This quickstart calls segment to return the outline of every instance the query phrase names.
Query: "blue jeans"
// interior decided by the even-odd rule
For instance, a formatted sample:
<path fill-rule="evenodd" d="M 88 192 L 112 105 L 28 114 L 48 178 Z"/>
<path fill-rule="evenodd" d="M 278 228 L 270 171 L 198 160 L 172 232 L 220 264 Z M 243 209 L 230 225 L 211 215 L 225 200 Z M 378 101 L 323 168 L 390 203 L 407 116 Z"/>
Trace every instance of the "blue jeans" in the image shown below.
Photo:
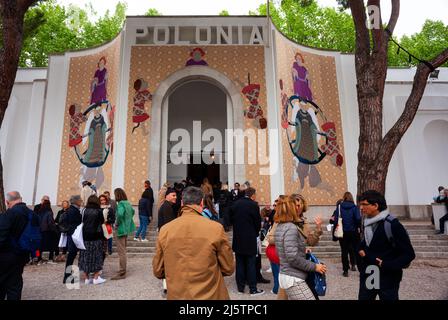
<path fill-rule="evenodd" d="M 108 250 L 109 254 L 112 254 L 113 238 L 111 238 L 107 240 L 108 242 Z"/>
<path fill-rule="evenodd" d="M 271 267 L 274 281 L 274 286 L 272 290 L 274 294 L 277 294 L 279 289 L 279 277 L 280 265 L 270 262 Z"/>
<path fill-rule="evenodd" d="M 138 238 L 141 234 L 141 240 L 145 239 L 147 230 L 147 227 L 149 223 L 149 218 L 150 217 L 146 216 L 139 215 L 140 224 L 135 236 L 135 238 Z"/>

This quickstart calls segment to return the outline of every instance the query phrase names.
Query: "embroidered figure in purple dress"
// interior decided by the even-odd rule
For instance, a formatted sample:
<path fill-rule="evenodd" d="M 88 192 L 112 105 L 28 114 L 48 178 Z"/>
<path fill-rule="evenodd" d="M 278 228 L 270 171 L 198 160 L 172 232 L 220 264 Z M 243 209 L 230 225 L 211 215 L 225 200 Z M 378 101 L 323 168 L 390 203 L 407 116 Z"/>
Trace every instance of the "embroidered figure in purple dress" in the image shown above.
<path fill-rule="evenodd" d="M 203 58 L 205 54 L 205 52 L 200 48 L 194 48 L 190 53 L 191 59 L 188 60 L 186 64 L 186 66 L 201 65 L 205 66 L 209 65 L 207 63 Z"/>
<path fill-rule="evenodd" d="M 292 75 L 294 87 L 294 94 L 300 97 L 309 101 L 313 101 L 313 98 L 310 86 L 310 82 L 308 76 L 309 75 L 307 69 L 303 66 L 304 62 L 303 57 L 298 51 L 295 56 L 295 61 L 292 68 Z"/>
<path fill-rule="evenodd" d="M 100 59 L 98 63 L 98 68 L 94 74 L 94 78 L 91 84 L 91 99 L 90 104 L 99 104 L 107 99 L 107 83 L 108 77 L 107 70 L 105 67 L 106 63 L 106 59 L 103 55 Z"/>

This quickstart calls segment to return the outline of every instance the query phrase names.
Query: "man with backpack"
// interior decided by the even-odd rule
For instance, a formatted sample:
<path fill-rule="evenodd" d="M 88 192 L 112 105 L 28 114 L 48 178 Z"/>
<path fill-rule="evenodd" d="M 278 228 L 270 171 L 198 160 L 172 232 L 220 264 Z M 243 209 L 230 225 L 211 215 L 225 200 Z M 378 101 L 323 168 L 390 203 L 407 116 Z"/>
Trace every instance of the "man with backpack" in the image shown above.
<path fill-rule="evenodd" d="M 22 276 L 24 267 L 30 254 L 39 248 L 41 239 L 39 221 L 38 216 L 23 203 L 19 192 L 14 191 L 8 193 L 6 197 L 7 211 L 0 215 L 0 300 L 20 300 L 23 286 L 23 281 Z"/>
<path fill-rule="evenodd" d="M 403 273 L 403 269 L 408 267 L 415 258 L 415 253 L 411 243 L 407 232 L 401 223 L 394 217 L 389 214 L 384 196 L 380 193 L 376 191 L 371 190 L 363 193 L 359 199 L 359 206 L 363 215 L 365 216 L 364 224 L 363 237 L 358 253 L 361 260 L 359 300 L 375 300 L 377 295 L 379 295 L 380 300 L 399 300 L 399 288 Z"/>

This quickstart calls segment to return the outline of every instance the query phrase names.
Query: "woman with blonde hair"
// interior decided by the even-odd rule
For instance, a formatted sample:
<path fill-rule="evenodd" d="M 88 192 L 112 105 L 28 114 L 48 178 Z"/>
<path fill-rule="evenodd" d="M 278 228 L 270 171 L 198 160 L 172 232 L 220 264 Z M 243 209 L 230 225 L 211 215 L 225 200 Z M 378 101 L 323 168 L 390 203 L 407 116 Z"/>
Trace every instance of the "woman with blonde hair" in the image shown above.
<path fill-rule="evenodd" d="M 275 220 L 278 224 L 275 231 L 274 239 L 280 263 L 279 283 L 281 288 L 285 289 L 289 300 L 315 300 L 315 296 L 306 282 L 307 277 L 309 272 L 318 272 L 322 274 L 326 274 L 326 266 L 322 264 L 316 264 L 306 259 L 306 241 L 307 237 L 300 226 L 303 221 L 302 213 L 308 208 L 304 198 L 296 195 L 280 199 L 277 204 L 276 211 Z"/>
<path fill-rule="evenodd" d="M 208 178 L 204 178 L 201 186 L 201 190 L 203 191 L 205 195 L 209 194 L 213 195 L 213 188 L 211 184 L 209 182 Z"/>

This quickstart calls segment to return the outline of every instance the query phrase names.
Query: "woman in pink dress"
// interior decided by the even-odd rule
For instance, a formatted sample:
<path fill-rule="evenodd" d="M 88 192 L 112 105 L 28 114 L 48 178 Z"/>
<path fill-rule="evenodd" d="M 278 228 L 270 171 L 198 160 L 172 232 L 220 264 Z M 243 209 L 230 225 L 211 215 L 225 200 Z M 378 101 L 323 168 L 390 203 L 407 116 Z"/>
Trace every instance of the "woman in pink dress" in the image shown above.
<path fill-rule="evenodd" d="M 98 63 L 98 68 L 94 74 L 94 78 L 91 85 L 91 99 L 90 104 L 100 104 L 107 99 L 107 83 L 108 77 L 107 70 L 105 67 L 106 63 L 106 59 L 103 55 L 100 59 Z"/>
<path fill-rule="evenodd" d="M 292 68 L 292 75 L 294 87 L 294 94 L 300 97 L 309 101 L 313 101 L 313 96 L 310 87 L 310 83 L 307 69 L 303 65 L 304 61 L 303 57 L 298 51 L 295 56 L 295 61 Z"/>

